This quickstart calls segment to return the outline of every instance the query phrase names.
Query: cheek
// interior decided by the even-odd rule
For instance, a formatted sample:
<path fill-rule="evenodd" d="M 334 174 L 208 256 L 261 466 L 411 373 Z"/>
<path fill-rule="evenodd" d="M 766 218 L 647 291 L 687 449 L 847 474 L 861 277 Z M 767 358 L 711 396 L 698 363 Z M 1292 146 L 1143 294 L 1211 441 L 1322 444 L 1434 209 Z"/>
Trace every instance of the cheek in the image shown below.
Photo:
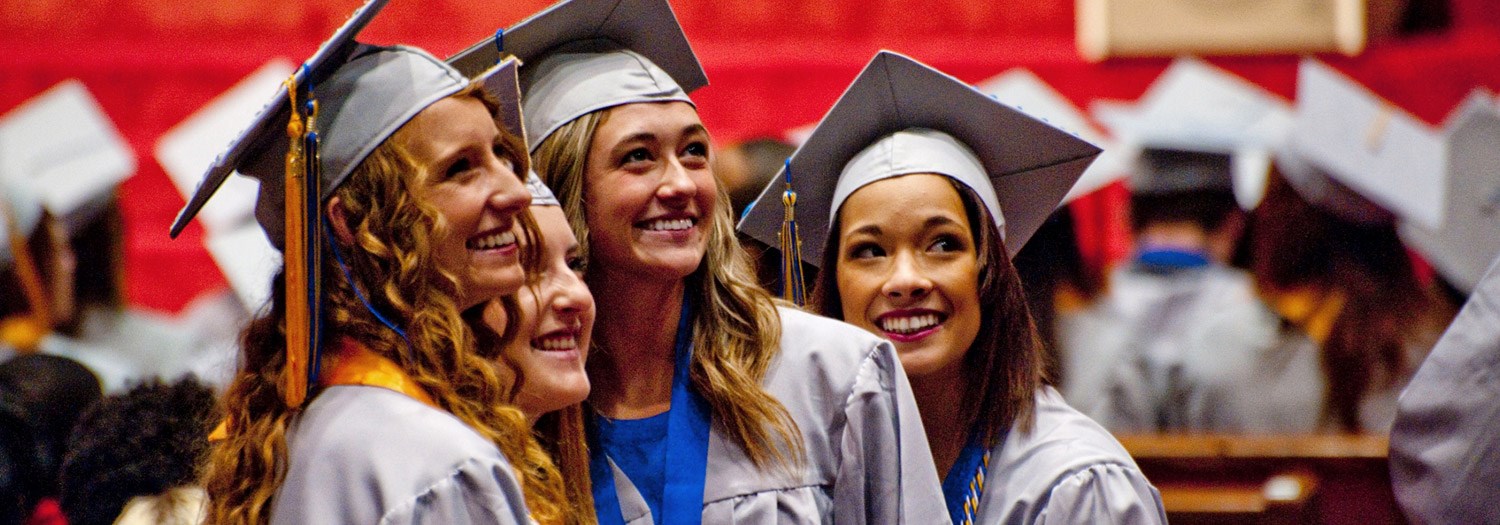
<path fill-rule="evenodd" d="M 836 282 L 839 296 L 842 306 L 844 321 L 861 326 L 867 326 L 865 313 L 869 309 L 874 297 L 878 291 L 879 280 L 869 273 L 847 268 L 841 263 L 837 270 Z"/>

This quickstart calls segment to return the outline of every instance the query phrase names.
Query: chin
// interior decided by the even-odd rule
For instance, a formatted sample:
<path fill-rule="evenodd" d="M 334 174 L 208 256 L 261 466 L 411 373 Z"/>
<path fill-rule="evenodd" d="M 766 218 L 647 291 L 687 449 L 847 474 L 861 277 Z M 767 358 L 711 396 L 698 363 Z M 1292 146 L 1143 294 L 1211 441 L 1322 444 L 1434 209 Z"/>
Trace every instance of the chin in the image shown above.
<path fill-rule="evenodd" d="M 895 344 L 898 357 L 906 374 L 910 378 L 918 378 L 935 374 L 953 365 L 954 359 L 949 359 L 944 348 L 934 340 L 917 344 Z"/>

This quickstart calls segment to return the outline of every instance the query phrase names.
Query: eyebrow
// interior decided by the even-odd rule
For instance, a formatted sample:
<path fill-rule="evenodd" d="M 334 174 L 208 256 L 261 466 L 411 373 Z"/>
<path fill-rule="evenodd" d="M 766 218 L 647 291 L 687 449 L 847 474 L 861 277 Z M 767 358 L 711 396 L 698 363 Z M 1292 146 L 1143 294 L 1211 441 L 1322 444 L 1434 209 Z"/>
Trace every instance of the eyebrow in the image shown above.
<path fill-rule="evenodd" d="M 950 217 L 943 215 L 930 217 L 923 222 L 923 229 L 930 229 L 942 226 L 952 225 L 955 226 L 963 226 L 958 221 Z"/>

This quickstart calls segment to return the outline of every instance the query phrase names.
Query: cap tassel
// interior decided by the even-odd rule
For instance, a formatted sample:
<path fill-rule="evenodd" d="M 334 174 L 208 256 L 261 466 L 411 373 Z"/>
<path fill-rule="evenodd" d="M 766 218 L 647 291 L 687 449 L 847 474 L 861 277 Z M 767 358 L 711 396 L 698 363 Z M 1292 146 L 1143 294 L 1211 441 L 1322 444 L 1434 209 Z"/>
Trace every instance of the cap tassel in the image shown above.
<path fill-rule="evenodd" d="M 295 76 L 285 81 L 292 108 L 287 128 L 289 145 L 286 157 L 284 188 L 285 195 L 284 242 L 286 317 L 286 363 L 281 380 L 284 400 L 288 407 L 300 408 L 307 398 L 309 386 L 316 381 L 321 294 L 319 287 L 319 222 L 309 219 L 317 216 L 321 182 L 318 164 L 318 137 L 316 131 L 317 106 L 310 85 L 307 92 L 305 104 L 297 104 L 298 87 Z"/>
<path fill-rule="evenodd" d="M 792 188 L 792 172 L 789 159 L 785 161 L 784 178 L 785 189 L 782 198 L 785 211 L 783 225 L 778 235 L 782 259 L 782 297 L 801 307 L 805 304 L 805 294 L 802 268 L 801 241 L 795 217 L 796 192 Z"/>

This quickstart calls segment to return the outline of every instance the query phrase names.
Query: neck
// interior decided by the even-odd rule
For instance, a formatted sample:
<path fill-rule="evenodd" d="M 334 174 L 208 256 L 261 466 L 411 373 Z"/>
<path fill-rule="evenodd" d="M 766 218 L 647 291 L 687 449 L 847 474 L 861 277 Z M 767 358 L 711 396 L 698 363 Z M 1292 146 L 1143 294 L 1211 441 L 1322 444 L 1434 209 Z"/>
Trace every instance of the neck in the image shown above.
<path fill-rule="evenodd" d="M 965 403 L 973 402 L 968 396 L 967 381 L 955 371 L 942 370 L 926 376 L 909 378 L 937 471 L 941 479 L 952 468 L 969 437 L 969 430 L 964 412 Z"/>
<path fill-rule="evenodd" d="M 590 288 L 599 292 L 595 297 L 598 312 L 594 329 L 595 347 L 600 350 L 589 357 L 590 377 L 607 378 L 595 381 L 589 400 L 594 409 L 608 418 L 636 419 L 661 413 L 670 408 L 671 390 L 675 361 L 675 339 L 681 311 L 684 281 L 658 282 L 634 278 L 619 278 L 600 271 L 597 277 L 590 275 Z"/>

